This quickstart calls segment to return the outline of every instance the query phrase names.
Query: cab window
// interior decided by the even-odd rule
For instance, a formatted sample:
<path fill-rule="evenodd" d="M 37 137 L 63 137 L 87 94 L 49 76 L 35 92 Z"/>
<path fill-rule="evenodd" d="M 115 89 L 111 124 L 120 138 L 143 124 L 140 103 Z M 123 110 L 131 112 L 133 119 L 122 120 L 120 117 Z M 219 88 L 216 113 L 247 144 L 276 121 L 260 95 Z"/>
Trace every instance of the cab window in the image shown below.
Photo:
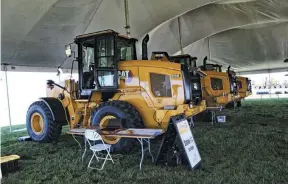
<path fill-rule="evenodd" d="M 238 81 L 237 80 L 239 89 L 242 89 L 243 85 L 242 86 L 242 81 Z"/>
<path fill-rule="evenodd" d="M 117 49 L 119 53 L 120 61 L 126 61 L 133 60 L 137 59 L 135 53 L 135 41 L 130 40 L 123 38 L 118 38 L 117 43 Z"/>
<path fill-rule="evenodd" d="M 211 86 L 213 90 L 223 90 L 223 84 L 222 79 L 216 78 L 211 78 Z"/>
<path fill-rule="evenodd" d="M 90 39 L 92 40 L 88 40 L 82 43 L 82 65 L 83 79 L 82 88 L 85 89 L 91 89 L 95 88 L 94 79 L 94 63 L 95 65 L 94 56 L 94 39 Z"/>
<path fill-rule="evenodd" d="M 161 74 L 151 73 L 150 72 L 150 76 L 151 86 L 152 92 L 155 97 L 172 97 L 171 86 L 170 80 L 170 76 Z"/>
<path fill-rule="evenodd" d="M 103 37 L 96 40 L 97 47 L 96 52 L 96 58 L 98 65 L 99 68 L 114 68 L 115 63 L 114 58 L 114 40 L 112 36 L 103 36 Z"/>
<path fill-rule="evenodd" d="M 101 87 L 107 87 L 111 86 L 110 87 L 114 85 L 114 72 L 112 71 L 98 71 L 98 80 Z"/>

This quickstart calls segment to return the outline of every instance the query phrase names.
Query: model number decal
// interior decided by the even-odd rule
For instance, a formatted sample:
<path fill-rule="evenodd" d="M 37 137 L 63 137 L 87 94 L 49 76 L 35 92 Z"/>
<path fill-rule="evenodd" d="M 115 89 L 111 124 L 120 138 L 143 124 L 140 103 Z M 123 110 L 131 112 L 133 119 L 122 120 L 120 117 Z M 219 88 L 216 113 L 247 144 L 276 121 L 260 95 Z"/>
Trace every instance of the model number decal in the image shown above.
<path fill-rule="evenodd" d="M 172 73 L 171 78 L 180 78 L 181 75 L 179 74 L 173 74 Z"/>

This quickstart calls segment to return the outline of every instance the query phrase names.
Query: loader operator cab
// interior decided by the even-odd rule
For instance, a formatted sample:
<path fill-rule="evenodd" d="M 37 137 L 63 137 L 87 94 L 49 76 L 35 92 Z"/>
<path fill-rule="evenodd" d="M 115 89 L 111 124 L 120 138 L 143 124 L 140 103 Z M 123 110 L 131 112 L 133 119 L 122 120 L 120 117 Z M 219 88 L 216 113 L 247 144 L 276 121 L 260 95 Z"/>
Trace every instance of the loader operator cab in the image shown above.
<path fill-rule="evenodd" d="M 88 98 L 92 91 L 104 91 L 108 93 L 113 93 L 117 91 L 118 85 L 118 65 L 119 61 L 137 60 L 135 45 L 137 39 L 131 38 L 121 35 L 111 30 L 102 31 L 78 36 L 74 39 L 74 43 L 78 45 L 78 55 L 77 59 L 78 63 L 80 98 Z M 66 53 L 71 54 L 71 52 L 67 51 L 67 46 L 66 48 Z"/>

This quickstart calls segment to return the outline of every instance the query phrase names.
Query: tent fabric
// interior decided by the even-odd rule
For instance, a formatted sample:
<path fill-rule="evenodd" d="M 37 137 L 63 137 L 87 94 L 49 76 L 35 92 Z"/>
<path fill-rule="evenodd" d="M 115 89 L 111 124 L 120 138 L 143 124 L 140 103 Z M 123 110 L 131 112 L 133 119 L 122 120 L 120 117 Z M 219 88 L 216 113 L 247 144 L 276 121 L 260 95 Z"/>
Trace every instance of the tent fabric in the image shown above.
<path fill-rule="evenodd" d="M 179 54 L 182 46 L 184 53 L 198 57 L 198 64 L 202 63 L 203 57 L 208 56 L 210 62 L 218 63 L 224 65 L 231 65 L 236 71 L 250 71 L 264 69 L 286 68 L 288 64 L 283 62 L 288 56 L 288 0 L 156 0 L 128 0 L 131 31 L 131 35 L 139 39 L 138 45 L 138 57 L 141 57 L 141 39 L 147 34 L 151 35 L 148 47 L 150 55 L 152 51 L 167 51 L 170 55 Z M 65 60 L 64 45 L 72 42 L 77 35 L 107 29 L 112 29 L 125 35 L 125 23 L 124 0 L 20 0 L 2 0 L 2 63 L 22 66 L 57 67 L 64 61 L 63 68 L 71 68 L 71 58 Z"/>

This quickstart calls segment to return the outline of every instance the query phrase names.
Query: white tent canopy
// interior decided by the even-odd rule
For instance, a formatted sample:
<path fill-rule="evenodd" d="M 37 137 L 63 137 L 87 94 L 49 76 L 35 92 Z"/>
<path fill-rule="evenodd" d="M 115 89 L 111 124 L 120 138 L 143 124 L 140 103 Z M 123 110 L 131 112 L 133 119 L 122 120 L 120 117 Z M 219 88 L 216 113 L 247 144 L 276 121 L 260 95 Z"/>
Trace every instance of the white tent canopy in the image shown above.
<path fill-rule="evenodd" d="M 288 0 L 174 0 L 128 0 L 131 31 L 131 35 L 141 40 L 147 33 L 151 36 L 148 44 L 149 52 L 156 51 L 167 51 L 170 55 L 180 53 L 180 34 L 182 39 L 182 46 L 185 54 L 197 56 L 199 64 L 206 54 L 211 61 L 225 65 L 230 65 L 238 71 L 250 71 L 264 69 L 272 69 L 285 68 L 288 64 L 283 62 L 288 56 Z M 125 35 L 125 21 L 124 0 L 14 0 L 2 0 L 2 63 L 21 66 L 33 66 L 54 68 L 60 65 L 65 58 L 64 45 L 72 42 L 76 35 L 107 29 L 112 29 Z M 68 69 L 72 64 L 67 60 L 63 66 Z M 141 56 L 140 48 L 137 56 Z"/>

